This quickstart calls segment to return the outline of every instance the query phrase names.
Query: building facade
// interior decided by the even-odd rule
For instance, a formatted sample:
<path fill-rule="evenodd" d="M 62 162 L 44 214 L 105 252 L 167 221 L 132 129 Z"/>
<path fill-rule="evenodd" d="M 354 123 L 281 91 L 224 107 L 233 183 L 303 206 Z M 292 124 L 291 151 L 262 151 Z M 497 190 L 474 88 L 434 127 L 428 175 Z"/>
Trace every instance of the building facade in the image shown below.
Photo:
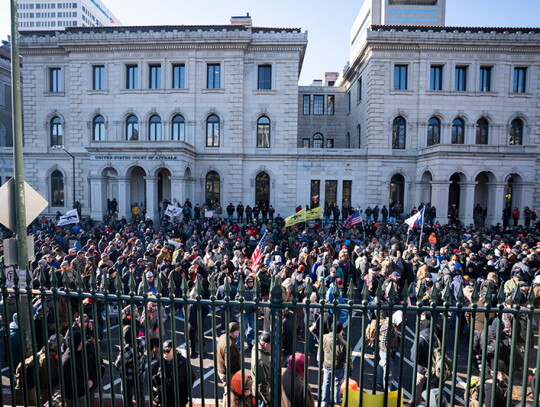
<path fill-rule="evenodd" d="M 30 33 L 22 34 L 21 52 L 25 60 L 23 98 L 25 102 L 24 130 L 26 177 L 50 203 L 49 214 L 72 207 L 72 181 L 75 176 L 75 197 L 83 204 L 84 212 L 100 219 L 106 209 L 107 199 L 118 199 L 120 215 L 128 217 L 132 203 L 145 203 L 149 216 L 155 218 L 160 199 L 184 201 L 188 196 L 194 202 L 219 201 L 224 208 L 229 202 L 264 202 L 286 210 L 297 201 L 296 187 L 282 180 L 296 180 L 298 79 L 307 43 L 307 34 L 295 29 L 253 28 L 249 25 L 233 24 L 222 26 L 69 29 L 65 31 Z M 75 174 L 71 169 L 71 158 L 63 151 L 52 147 L 63 145 L 75 158 Z"/>
<path fill-rule="evenodd" d="M 297 28 L 253 28 L 249 15 L 231 18 L 231 25 L 213 26 L 69 28 L 65 31 L 29 32 L 22 34 L 25 162 L 26 180 L 51 202 L 45 213 L 63 212 L 72 207 L 72 191 L 83 206 L 83 213 L 99 219 L 107 209 L 107 200 L 117 198 L 120 215 L 128 217 L 132 203 L 144 203 L 149 216 L 156 219 L 159 200 L 203 202 L 216 200 L 220 205 L 266 203 L 287 217 L 297 205 L 330 204 L 360 206 L 397 205 L 405 214 L 424 201 L 437 207 L 437 221 L 446 222 L 449 207 L 455 207 L 463 223 L 472 223 L 475 205 L 485 210 L 487 223 L 501 222 L 503 207 L 540 208 L 539 100 L 540 78 L 540 28 L 530 29 L 371 25 L 361 32 L 351 31 L 351 58 L 342 74 L 330 73 L 310 86 L 298 86 L 308 35 Z M 75 159 L 75 175 L 67 152 L 52 147 L 62 145 Z M 1 162 L 11 161 L 11 151 L 5 148 Z M 397 8 L 399 1 L 385 0 Z M 10 175 L 7 164 L 2 177 Z M 438 7 L 445 2 L 430 1 Z"/>
<path fill-rule="evenodd" d="M 55 0 L 18 0 L 18 12 L 19 30 L 23 31 L 57 30 L 61 30 L 67 27 L 87 27 L 121 25 L 118 19 L 105 5 L 101 0 L 78 0 L 66 2 L 64 1 L 60 2 Z"/>
<path fill-rule="evenodd" d="M 361 150 L 365 149 L 366 204 L 397 203 L 406 210 L 422 202 L 430 202 L 438 208 L 438 221 L 446 221 L 448 207 L 454 205 L 459 211 L 459 218 L 467 224 L 473 222 L 473 208 L 479 205 L 487 214 L 487 223 L 495 223 L 501 220 L 503 208 L 539 207 L 540 191 L 538 187 L 540 130 L 538 105 L 540 84 L 540 29 L 381 26 L 370 26 L 365 35 L 365 39 L 346 69 L 339 84 L 347 90 L 348 105 L 347 118 L 347 132 L 352 133 L 358 124 L 362 126 Z"/>

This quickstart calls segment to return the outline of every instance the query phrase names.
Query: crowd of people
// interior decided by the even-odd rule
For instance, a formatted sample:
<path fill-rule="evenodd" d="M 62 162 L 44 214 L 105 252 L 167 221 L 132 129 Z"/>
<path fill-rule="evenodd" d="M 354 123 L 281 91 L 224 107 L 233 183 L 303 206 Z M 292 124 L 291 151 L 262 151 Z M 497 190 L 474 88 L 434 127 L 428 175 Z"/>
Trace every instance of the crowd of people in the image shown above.
<path fill-rule="evenodd" d="M 431 289 L 435 287 L 442 305 L 446 289 L 450 290 L 452 304 L 473 302 L 473 289 L 477 286 L 480 306 L 490 300 L 495 306 L 501 286 L 505 294 L 504 307 L 513 307 L 518 290 L 524 302 L 531 291 L 537 308 L 540 304 L 540 224 L 508 226 L 464 225 L 454 221 L 443 226 L 436 222 L 436 209 L 427 204 L 422 243 L 418 229 L 409 231 L 399 219 L 398 207 L 367 207 L 363 212 L 364 221 L 345 229 L 335 208 L 325 207 L 322 220 L 284 228 L 284 219 L 271 208 L 230 203 L 222 214 L 206 217 L 186 199 L 181 218 L 172 219 L 165 215 L 167 203 L 160 205 L 160 220 L 154 223 L 140 211 L 130 220 L 118 218 L 113 201 L 108 204 L 109 212 L 100 222 L 84 217 L 80 224 L 58 227 L 54 221 L 42 217 L 32 223 L 28 231 L 35 236 L 35 259 L 30 266 L 33 287 L 55 288 L 102 292 L 143 295 L 182 296 L 197 298 L 196 282 L 200 282 L 203 298 L 210 298 L 211 280 L 217 288 L 216 299 L 229 298 L 255 300 L 254 284 L 258 284 L 259 301 L 269 301 L 272 275 L 281 276 L 284 303 L 292 300 L 294 281 L 299 289 L 297 301 L 319 302 L 319 286 L 326 285 L 327 302 L 345 302 L 350 283 L 357 289 L 356 303 L 363 301 L 360 295 L 365 286 L 370 299 L 400 304 L 404 287 L 412 286 L 409 301 L 419 292 L 426 296 L 416 300 L 432 303 Z M 152 300 L 132 306 L 133 302 L 118 303 L 118 316 L 123 322 L 121 343 L 112 362 L 122 380 L 128 404 L 141 398 L 145 383 L 152 382 L 153 406 L 186 405 L 195 376 L 186 360 L 206 351 L 197 347 L 205 324 L 215 311 L 223 333 L 217 339 L 217 374 L 223 386 L 225 404 L 235 406 L 258 399 L 260 407 L 269 405 L 276 396 L 283 405 L 316 405 L 309 386 L 304 394 L 305 368 L 311 362 L 301 353 L 293 354 L 294 342 L 304 337 L 303 324 L 292 321 L 304 321 L 303 309 L 283 308 L 281 344 L 283 373 L 281 395 L 270 392 L 271 332 L 270 308 L 216 306 L 211 309 L 190 304 L 184 316 L 188 325 L 189 349 L 174 349 L 166 322 L 184 310 Z M 37 295 L 33 307 L 39 366 L 34 366 L 34 357 L 21 362 L 18 314 L 12 311 L 3 325 L 6 332 L 4 366 L 9 352 L 17 369 L 17 397 L 21 400 L 23 390 L 22 373 L 30 367 L 39 371 L 42 403 L 49 401 L 48 380 L 54 390 L 59 388 L 59 376 L 63 373 L 65 397 L 73 406 L 83 406 L 96 393 L 104 358 L 96 349 L 104 339 L 105 315 L 103 302 L 86 298 L 82 303 L 83 315 L 77 301 Z M 461 335 L 474 337 L 473 357 L 487 353 L 487 360 L 498 372 L 496 383 L 486 383 L 484 401 L 491 397 L 490 386 L 497 386 L 497 406 L 505 401 L 509 370 L 522 366 L 526 337 L 525 320 L 515 313 L 502 313 L 499 357 L 493 352 L 498 313 L 457 319 L 454 312 L 449 325 Z M 341 384 L 353 363 L 344 336 L 346 314 L 309 307 L 309 353 L 316 357 L 322 347 L 322 406 L 341 404 Z M 432 396 L 422 392 L 426 385 L 430 342 L 443 340 L 438 314 L 422 312 L 417 350 L 413 346 L 411 360 L 419 360 L 415 407 Z M 392 365 L 404 316 L 398 312 L 381 317 L 379 333 L 379 359 L 377 386 L 381 390 L 388 386 L 384 379 L 394 374 Z M 251 257 L 264 234 L 266 238 L 259 267 L 252 267 Z M 252 350 L 250 371 L 241 372 L 243 348 Z M 510 346 L 512 335 L 517 335 L 514 366 L 510 366 Z M 181 291 L 184 276 L 188 283 L 188 292 Z M 242 294 L 237 291 L 240 280 L 246 283 Z M 487 343 L 483 338 L 485 324 L 489 324 Z M 511 332 L 517 318 L 520 332 Z M 84 365 L 95 367 L 85 376 Z M 35 403 L 36 389 L 27 396 Z M 198 312 L 202 312 L 203 327 L 199 326 Z M 306 286 L 311 286 L 309 299 L 305 297 Z M 240 320 L 246 332 L 240 335 Z M 261 334 L 255 338 L 255 324 Z M 59 322 L 53 309 L 59 309 Z M 175 293 L 169 292 L 173 280 Z"/>

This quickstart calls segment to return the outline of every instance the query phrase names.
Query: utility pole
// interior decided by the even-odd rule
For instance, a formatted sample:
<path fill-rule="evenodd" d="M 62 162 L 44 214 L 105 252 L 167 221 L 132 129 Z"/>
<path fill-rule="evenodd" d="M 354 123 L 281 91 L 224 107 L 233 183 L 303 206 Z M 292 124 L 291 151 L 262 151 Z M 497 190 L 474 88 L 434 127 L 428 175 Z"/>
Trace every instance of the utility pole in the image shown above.
<path fill-rule="evenodd" d="M 21 92 L 18 21 L 17 12 L 17 0 L 11 0 L 11 46 L 12 102 L 13 142 L 15 194 L 16 226 L 18 263 L 17 270 L 25 270 L 25 277 L 28 270 L 28 258 L 25 203 L 24 170 L 22 129 Z M 22 358 L 23 361 L 30 353 L 32 348 L 30 331 L 28 302 L 24 299 L 19 303 L 21 304 L 20 311 L 22 315 L 18 315 L 21 334 L 25 337 Z M 19 285 L 23 282 L 19 281 Z"/>

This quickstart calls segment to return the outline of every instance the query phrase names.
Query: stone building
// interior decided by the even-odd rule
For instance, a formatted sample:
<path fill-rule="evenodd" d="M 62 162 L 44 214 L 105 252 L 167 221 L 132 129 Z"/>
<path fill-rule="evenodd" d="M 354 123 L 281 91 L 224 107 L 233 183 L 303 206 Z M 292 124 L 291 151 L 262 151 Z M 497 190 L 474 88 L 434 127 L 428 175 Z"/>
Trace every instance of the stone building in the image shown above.
<path fill-rule="evenodd" d="M 26 179 L 50 202 L 49 214 L 71 208 L 72 182 L 75 175 L 75 198 L 83 204 L 83 212 L 100 219 L 106 209 L 106 200 L 116 198 L 119 204 L 119 214 L 127 217 L 132 204 L 145 202 L 149 216 L 155 218 L 159 200 L 163 199 L 184 201 L 188 196 L 193 203 L 216 199 L 224 207 L 230 202 L 264 202 L 286 211 L 297 202 L 296 186 L 283 180 L 296 180 L 298 80 L 307 43 L 307 34 L 298 29 L 265 28 L 251 27 L 251 18 L 241 17 L 231 19 L 232 25 L 216 26 L 141 27 L 87 28 L 25 33 L 21 40 L 21 53 L 25 58 L 23 98 L 25 102 L 24 138 Z M 63 145 L 75 158 L 75 174 L 71 171 L 71 159 L 64 151 L 53 149 L 54 145 Z"/>
<path fill-rule="evenodd" d="M 358 25 L 358 18 L 351 32 L 351 57 L 342 74 L 331 73 L 309 86 L 297 86 L 307 44 L 307 33 L 295 28 L 255 28 L 249 16 L 232 17 L 230 25 L 200 26 L 70 28 L 64 31 L 27 32 L 22 34 L 25 161 L 26 178 L 50 203 L 47 214 L 72 208 L 73 184 L 84 213 L 100 219 L 106 209 L 107 199 L 118 199 L 120 216 L 129 216 L 131 204 L 144 202 L 150 217 L 156 218 L 159 200 L 219 201 L 221 205 L 262 202 L 273 205 L 284 217 L 292 213 L 297 205 L 335 203 L 339 206 L 399 205 L 405 214 L 422 202 L 437 206 L 437 220 L 446 222 L 448 206 L 455 205 L 463 222 L 471 224 L 475 205 L 485 210 L 488 224 L 501 221 L 504 206 L 540 208 L 539 102 L 540 76 L 540 28 L 481 28 L 425 26 Z M 52 146 L 61 145 L 76 158 L 74 175 L 70 156 Z M 11 151 L 1 150 L 3 163 L 11 161 Z M 394 7 L 407 1 L 381 0 Z M 0 176 L 10 175 L 6 165 Z M 439 7 L 443 2 L 427 1 Z"/>
<path fill-rule="evenodd" d="M 366 204 L 399 203 L 406 211 L 422 202 L 430 202 L 438 208 L 438 221 L 446 221 L 448 205 L 455 205 L 459 210 L 459 217 L 467 224 L 473 222 L 473 208 L 479 204 L 487 213 L 486 222 L 495 223 L 501 219 L 504 206 L 517 207 L 522 211 L 525 206 L 538 207 L 540 203 L 540 189 L 537 184 L 540 175 L 539 156 L 540 129 L 538 103 L 540 84 L 540 29 L 497 28 L 373 26 L 365 32 L 361 47 L 352 52 L 352 58 L 338 85 L 347 89 L 347 132 L 352 134 L 361 126 L 359 159 L 365 164 L 361 174 L 366 183 Z"/>

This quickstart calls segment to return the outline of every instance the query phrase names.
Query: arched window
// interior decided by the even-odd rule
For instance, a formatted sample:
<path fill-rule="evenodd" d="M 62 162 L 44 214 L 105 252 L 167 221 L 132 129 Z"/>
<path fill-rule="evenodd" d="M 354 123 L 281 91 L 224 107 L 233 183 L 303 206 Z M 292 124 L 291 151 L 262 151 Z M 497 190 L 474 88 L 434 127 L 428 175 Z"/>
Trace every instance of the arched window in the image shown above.
<path fill-rule="evenodd" d="M 92 133 L 93 141 L 104 141 L 105 139 L 105 121 L 103 117 L 104 116 L 98 115 L 94 117 L 93 122 L 92 128 L 93 134 Z"/>
<path fill-rule="evenodd" d="M 177 141 L 185 141 L 185 120 L 183 116 L 179 115 L 175 115 L 172 120 L 172 132 L 171 139 Z"/>
<path fill-rule="evenodd" d="M 257 124 L 257 148 L 270 148 L 270 138 L 271 124 L 269 118 L 265 116 L 263 116 L 258 119 Z"/>
<path fill-rule="evenodd" d="M 207 205 L 211 206 L 215 206 L 215 204 L 220 204 L 220 178 L 218 173 L 214 171 L 207 172 L 205 183 L 205 198 Z"/>
<path fill-rule="evenodd" d="M 427 145 L 430 146 L 440 144 L 440 128 L 441 126 L 439 118 L 431 117 L 428 123 L 427 132 Z"/>
<path fill-rule="evenodd" d="M 488 121 L 484 118 L 482 118 L 477 121 L 476 134 L 476 144 L 488 144 L 488 138 L 489 126 Z"/>
<path fill-rule="evenodd" d="M 265 172 L 259 172 L 256 177 L 256 194 L 255 201 L 261 208 L 264 204 L 269 208 L 270 200 L 270 179 L 269 175 Z"/>
<path fill-rule="evenodd" d="M 63 145 L 63 132 L 62 123 L 61 119 L 57 116 L 56 116 L 51 119 L 50 126 L 50 130 L 51 146 L 62 145 Z"/>
<path fill-rule="evenodd" d="M 523 143 L 523 122 L 521 119 L 517 118 L 511 122 L 510 133 L 510 145 L 522 145 Z"/>
<path fill-rule="evenodd" d="M 313 137 L 313 143 L 312 148 L 323 148 L 323 144 L 324 138 L 322 134 L 320 133 L 316 133 Z"/>
<path fill-rule="evenodd" d="M 219 118 L 215 115 L 210 115 L 207 119 L 207 136 L 206 147 L 219 147 L 220 139 L 220 123 Z"/>
<path fill-rule="evenodd" d="M 139 139 L 139 135 L 138 137 L 139 132 L 138 121 L 137 117 L 134 115 L 130 115 L 126 120 L 126 140 L 130 141 L 134 141 Z"/>
<path fill-rule="evenodd" d="M 58 170 L 54 170 L 51 175 L 51 206 L 56 207 L 64 207 L 64 181 L 63 174 Z"/>
<path fill-rule="evenodd" d="M 406 141 L 406 120 L 401 116 L 399 116 L 394 119 L 393 123 L 392 140 L 392 149 L 405 149 Z"/>
<path fill-rule="evenodd" d="M 390 188 L 390 198 L 389 202 L 391 207 L 395 206 L 398 213 L 402 213 L 404 206 L 404 191 L 405 181 L 403 175 L 399 174 L 395 174 L 391 179 Z"/>
<path fill-rule="evenodd" d="M 347 133 L 346 138 L 346 148 L 351 148 L 351 144 L 350 133 Z"/>
<path fill-rule="evenodd" d="M 451 143 L 454 144 L 464 144 L 464 122 L 461 118 L 457 118 L 453 120 L 452 126 Z"/>
<path fill-rule="evenodd" d="M 162 140 L 162 125 L 160 117 L 157 115 L 152 115 L 149 121 L 149 140 L 154 141 L 158 141 Z"/>

